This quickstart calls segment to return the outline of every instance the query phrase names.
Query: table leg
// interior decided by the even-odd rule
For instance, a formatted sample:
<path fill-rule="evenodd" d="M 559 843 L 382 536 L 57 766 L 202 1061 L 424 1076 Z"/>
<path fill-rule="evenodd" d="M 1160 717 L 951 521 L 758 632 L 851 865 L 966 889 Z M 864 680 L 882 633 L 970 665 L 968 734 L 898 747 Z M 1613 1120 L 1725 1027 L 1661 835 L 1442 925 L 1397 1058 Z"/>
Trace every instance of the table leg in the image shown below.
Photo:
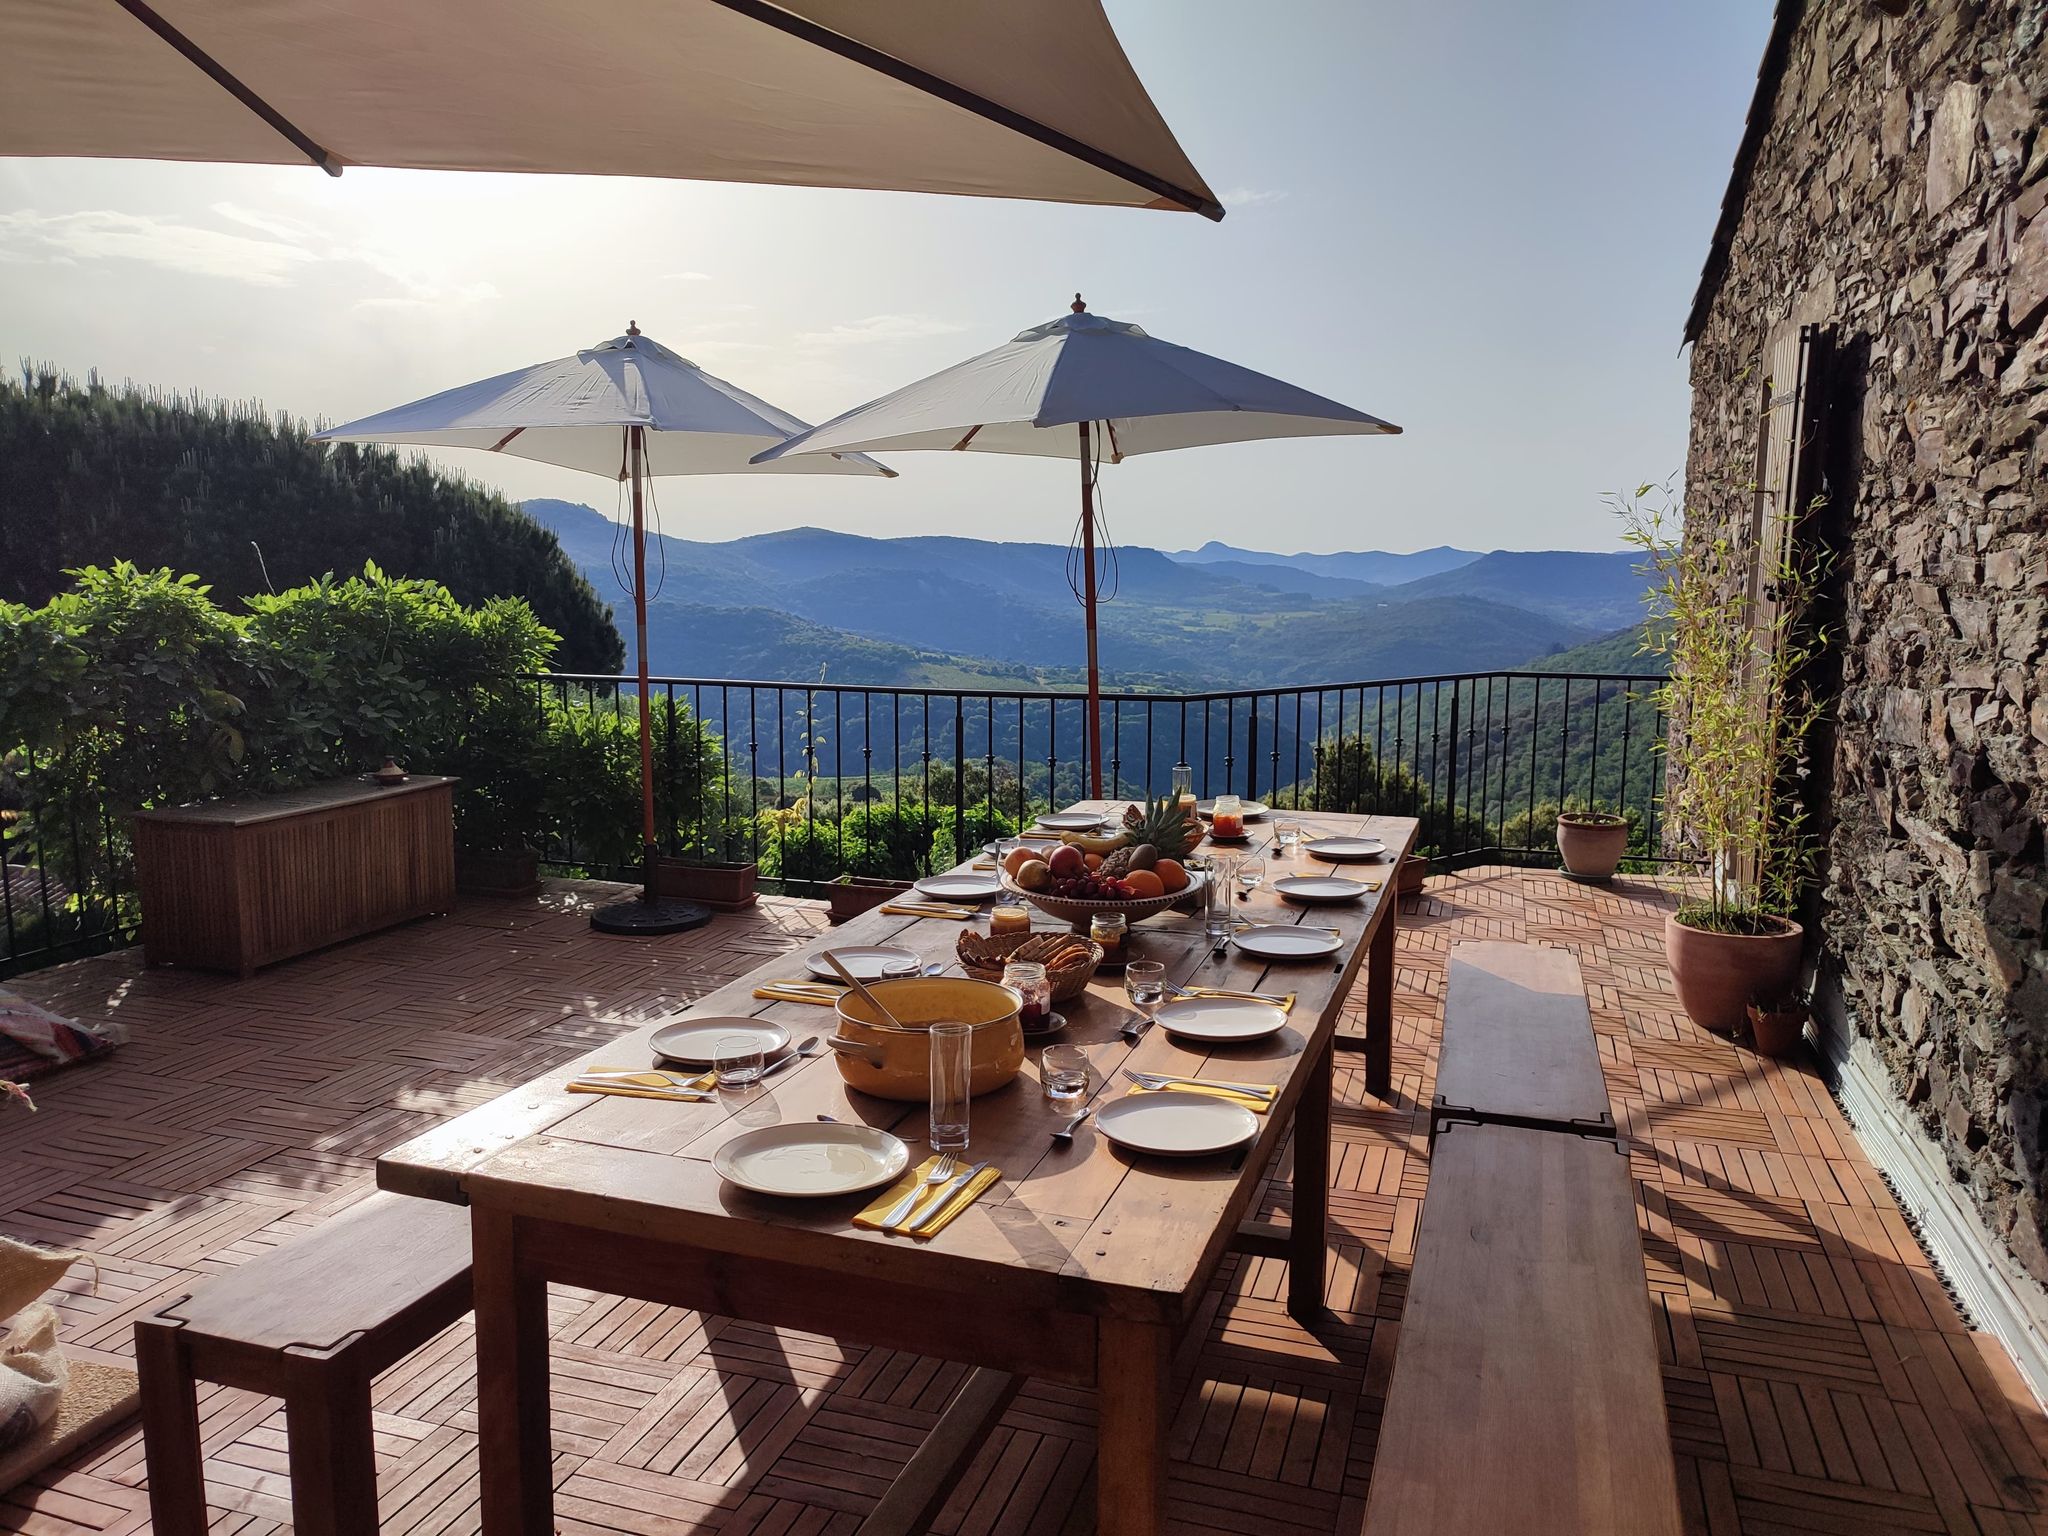
<path fill-rule="evenodd" d="M 518 1271 L 515 1217 L 475 1207 L 471 1208 L 481 1516 L 483 1529 L 493 1536 L 549 1536 L 554 1531 L 545 1283 Z"/>
<path fill-rule="evenodd" d="M 1289 1313 L 1306 1326 L 1323 1312 L 1326 1274 L 1326 1236 L 1329 1181 L 1334 1032 L 1305 1069 L 1305 1081 L 1294 1119 L 1291 1218 L 1289 1230 Z"/>
<path fill-rule="evenodd" d="M 1103 1319 L 1098 1336 L 1098 1383 L 1097 1532 L 1102 1536 L 1160 1536 L 1164 1530 L 1165 1438 L 1172 1407 L 1170 1400 L 1172 1343 L 1168 1329 L 1159 1325 Z"/>
<path fill-rule="evenodd" d="M 1387 891 L 1382 898 L 1384 915 L 1370 943 L 1367 960 L 1366 1033 L 1366 1089 L 1374 1097 L 1383 1101 L 1392 1098 L 1391 1055 L 1393 1028 L 1392 1004 L 1394 991 L 1395 943 L 1400 899 L 1395 891 Z"/>

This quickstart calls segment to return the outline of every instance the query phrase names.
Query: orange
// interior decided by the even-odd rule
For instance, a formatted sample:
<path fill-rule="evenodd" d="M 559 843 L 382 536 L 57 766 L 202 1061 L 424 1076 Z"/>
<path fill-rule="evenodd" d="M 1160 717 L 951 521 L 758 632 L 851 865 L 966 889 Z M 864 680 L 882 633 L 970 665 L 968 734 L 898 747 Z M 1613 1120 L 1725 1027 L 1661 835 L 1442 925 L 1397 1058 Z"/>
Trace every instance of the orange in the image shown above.
<path fill-rule="evenodd" d="M 1084 854 L 1084 865 L 1085 869 L 1092 872 L 1100 869 L 1104 861 L 1104 856 L 1090 852 Z"/>
<path fill-rule="evenodd" d="M 1040 856 L 1029 846 L 1019 846 L 1011 851 L 1004 862 L 1004 870 L 1014 880 L 1024 864 Z"/>
<path fill-rule="evenodd" d="M 1189 877 L 1182 863 L 1168 858 L 1160 858 L 1152 872 L 1162 885 L 1162 893 L 1169 894 L 1184 890 L 1189 883 Z"/>
<path fill-rule="evenodd" d="M 1124 876 L 1125 883 L 1130 886 L 1134 897 L 1145 898 L 1162 896 L 1167 893 L 1162 878 L 1156 870 L 1134 870 Z"/>

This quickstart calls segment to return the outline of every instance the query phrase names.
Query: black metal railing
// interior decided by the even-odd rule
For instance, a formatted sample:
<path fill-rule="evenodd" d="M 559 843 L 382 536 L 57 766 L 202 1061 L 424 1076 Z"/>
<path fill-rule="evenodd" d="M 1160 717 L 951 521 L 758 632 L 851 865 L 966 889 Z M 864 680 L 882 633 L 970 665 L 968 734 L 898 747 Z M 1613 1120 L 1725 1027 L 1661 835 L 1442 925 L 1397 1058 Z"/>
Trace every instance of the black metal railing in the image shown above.
<path fill-rule="evenodd" d="M 1632 857 L 1657 861 L 1664 724 L 1649 697 L 1659 678 L 1516 671 L 1192 694 L 1113 694 L 1102 700 L 1105 793 L 1122 799 L 1167 792 L 1175 763 L 1189 763 L 1199 795 L 1232 792 L 1285 809 L 1410 815 L 1420 819 L 1419 850 L 1439 869 L 1555 860 L 1552 821 L 1559 806 L 1617 809 L 1633 822 Z M 842 873 L 904 878 L 945 865 L 1041 811 L 1085 796 L 1084 698 L 1072 693 L 662 678 L 651 681 L 659 839 L 668 852 L 686 857 L 758 863 L 768 887 L 809 894 Z M 631 678 L 553 673 L 527 677 L 535 744 L 526 836 L 554 869 L 630 878 L 639 857 L 637 703 Z M 126 856 L 125 821 L 73 793 L 41 796 L 27 814 L 0 808 L 0 976 L 133 940 L 141 921 Z"/>

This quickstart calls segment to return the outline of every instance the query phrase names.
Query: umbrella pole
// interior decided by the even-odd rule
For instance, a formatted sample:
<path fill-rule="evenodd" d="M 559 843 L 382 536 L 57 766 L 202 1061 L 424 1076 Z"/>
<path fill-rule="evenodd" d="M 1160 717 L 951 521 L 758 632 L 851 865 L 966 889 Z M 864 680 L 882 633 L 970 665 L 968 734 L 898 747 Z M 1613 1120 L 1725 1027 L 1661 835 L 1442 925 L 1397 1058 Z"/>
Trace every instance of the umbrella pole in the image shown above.
<path fill-rule="evenodd" d="M 657 896 L 658 861 L 654 801 L 653 754 L 646 609 L 644 488 L 645 428 L 635 426 L 627 428 L 627 449 L 630 471 L 633 549 L 633 572 L 642 826 L 642 891 L 639 899 L 602 908 L 592 916 L 592 926 L 602 931 L 645 935 L 677 932 L 708 924 L 713 913 L 698 903 L 666 899 Z"/>
<path fill-rule="evenodd" d="M 1097 595 L 1093 491 L 1091 476 L 1089 422 L 1078 423 L 1081 475 L 1082 526 L 1087 673 L 1087 713 L 1085 721 L 1090 773 L 1090 798 L 1100 799 L 1102 795 L 1102 766 L 1097 618 Z"/>

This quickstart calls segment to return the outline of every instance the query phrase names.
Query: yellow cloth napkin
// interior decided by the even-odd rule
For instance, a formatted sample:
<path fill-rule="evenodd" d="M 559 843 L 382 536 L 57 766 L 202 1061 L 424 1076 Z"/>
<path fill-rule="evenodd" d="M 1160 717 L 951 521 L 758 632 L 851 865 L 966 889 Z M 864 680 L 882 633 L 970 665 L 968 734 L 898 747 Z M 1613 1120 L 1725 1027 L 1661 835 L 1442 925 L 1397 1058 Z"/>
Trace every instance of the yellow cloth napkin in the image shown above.
<path fill-rule="evenodd" d="M 897 1231 L 919 1238 L 933 1237 L 969 1207 L 984 1192 L 1001 1178 L 1000 1170 L 993 1167 L 985 1169 L 962 1186 L 940 1207 L 913 1209 L 912 1222 L 900 1228 L 883 1228 L 882 1219 L 915 1187 L 921 1187 L 937 1159 L 935 1155 L 911 1170 L 853 1218 L 854 1225 L 865 1229 Z"/>
<path fill-rule="evenodd" d="M 1192 996 L 1237 999 L 1249 1001 L 1268 1001 L 1267 998 L 1248 992 L 1225 989 L 1189 988 L 1185 992 Z M 1284 1014 L 1290 1014 L 1298 995 L 1290 992 L 1284 995 L 1277 1005 Z"/>
<path fill-rule="evenodd" d="M 944 907 L 913 905 L 885 904 L 880 910 L 885 914 L 959 920 L 966 920 L 976 915 L 978 909 L 969 907 Z"/>
<path fill-rule="evenodd" d="M 794 987 L 769 984 L 753 989 L 752 996 L 757 999 L 787 1001 L 822 1006 L 832 1006 L 836 1004 L 839 994 L 835 991 L 801 989 Z"/>
<path fill-rule="evenodd" d="M 1242 1105 L 1257 1114 L 1267 1114 L 1275 1100 L 1275 1096 L 1265 1096 L 1198 1082 L 1175 1082 L 1156 1089 L 1133 1085 L 1127 1092 L 1131 1096 L 1170 1091 L 1195 1093 Z"/>

